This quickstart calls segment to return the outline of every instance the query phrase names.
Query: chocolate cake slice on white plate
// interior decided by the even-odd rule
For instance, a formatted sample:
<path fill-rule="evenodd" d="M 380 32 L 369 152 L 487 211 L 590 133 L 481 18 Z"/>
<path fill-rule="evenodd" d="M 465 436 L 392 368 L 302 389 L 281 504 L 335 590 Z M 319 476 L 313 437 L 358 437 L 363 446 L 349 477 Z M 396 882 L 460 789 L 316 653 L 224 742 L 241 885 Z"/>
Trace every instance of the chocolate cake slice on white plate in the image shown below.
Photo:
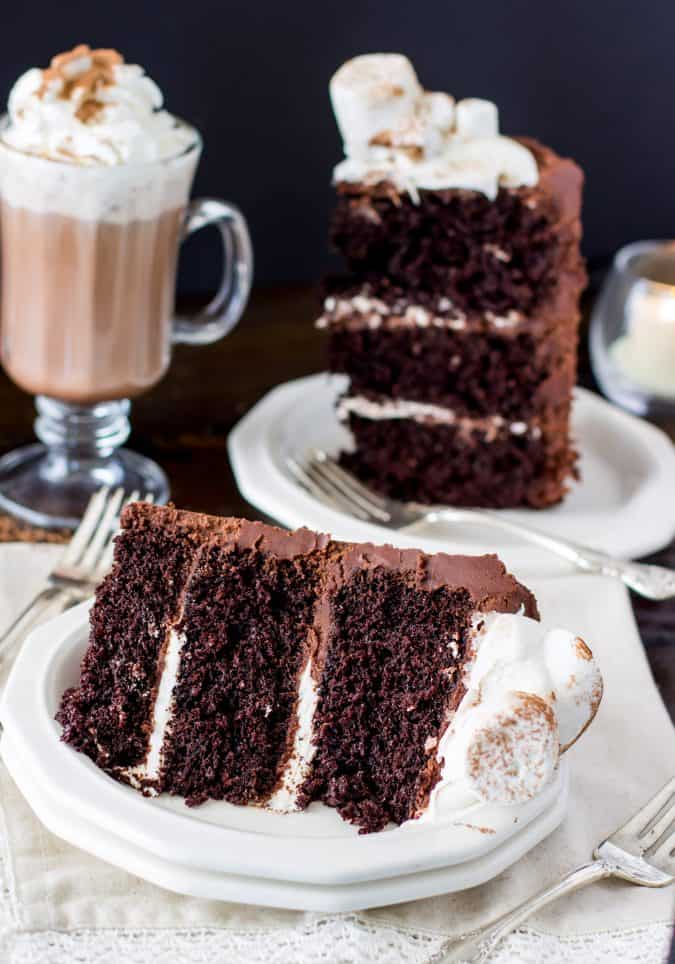
<path fill-rule="evenodd" d="M 215 799 L 291 812 L 320 800 L 367 833 L 410 821 L 441 821 L 476 800 L 509 805 L 532 799 L 552 781 L 561 753 L 569 749 L 594 716 L 602 694 L 602 678 L 586 644 L 573 633 L 540 624 L 534 595 L 509 574 L 497 556 L 428 555 L 418 550 L 337 542 L 305 529 L 289 532 L 263 524 L 135 503 L 124 511 L 113 570 L 97 591 L 79 685 L 64 694 L 59 714 L 64 740 L 115 778 L 148 794 L 169 793 L 183 797 L 189 806 Z"/>

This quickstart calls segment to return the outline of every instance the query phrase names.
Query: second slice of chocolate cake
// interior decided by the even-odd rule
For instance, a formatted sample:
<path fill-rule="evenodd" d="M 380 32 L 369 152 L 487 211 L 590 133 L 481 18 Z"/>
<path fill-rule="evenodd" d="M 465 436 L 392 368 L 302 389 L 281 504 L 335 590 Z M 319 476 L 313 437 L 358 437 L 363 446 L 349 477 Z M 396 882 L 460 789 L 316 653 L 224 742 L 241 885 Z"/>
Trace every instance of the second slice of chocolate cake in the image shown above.
<path fill-rule="evenodd" d="M 350 430 L 354 447 L 342 455 L 343 464 L 368 484 L 398 499 L 454 505 L 541 508 L 561 500 L 576 469 L 569 424 L 572 389 L 575 383 L 579 299 L 586 277 L 580 252 L 582 172 L 576 164 L 533 140 L 501 136 L 495 104 L 472 98 L 456 102 L 448 94 L 423 90 L 408 59 L 392 53 L 355 57 L 342 66 L 331 80 L 331 100 L 344 143 L 345 159 L 333 170 L 337 201 L 331 224 L 332 243 L 347 264 L 345 275 L 327 279 L 323 313 L 317 324 L 328 332 L 328 369 L 348 376 L 348 388 L 338 403 L 338 415 Z"/>
<path fill-rule="evenodd" d="M 602 686 L 588 649 L 572 634 L 541 628 L 533 595 L 510 575 L 496 556 L 451 556 L 383 546 L 344 544 L 302 529 L 291 533 L 261 524 L 137 504 L 125 510 L 113 570 L 98 590 L 79 686 L 65 693 L 59 715 L 64 739 L 115 778 L 150 794 L 170 792 L 194 805 L 210 799 L 290 811 L 321 800 L 366 832 L 447 811 L 447 790 L 508 804 L 539 793 L 552 777 L 561 750 L 573 742 L 595 712 Z M 490 766 L 469 759 L 483 744 L 493 748 Z"/>

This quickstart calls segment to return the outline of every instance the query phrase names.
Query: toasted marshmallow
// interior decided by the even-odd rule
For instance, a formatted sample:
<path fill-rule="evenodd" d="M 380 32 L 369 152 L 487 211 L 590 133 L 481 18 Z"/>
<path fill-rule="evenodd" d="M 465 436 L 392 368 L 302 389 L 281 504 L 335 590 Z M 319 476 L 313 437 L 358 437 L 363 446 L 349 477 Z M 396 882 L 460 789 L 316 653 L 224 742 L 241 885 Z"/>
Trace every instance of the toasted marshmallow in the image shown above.
<path fill-rule="evenodd" d="M 460 808 L 483 802 L 508 805 L 526 802 L 541 792 L 554 776 L 560 756 L 580 735 L 595 715 L 602 695 L 602 679 L 588 647 L 579 637 L 563 629 L 550 628 L 521 614 L 493 612 L 474 617 L 473 656 L 464 669 L 465 694 L 434 749 L 441 775 L 418 819 L 427 823 L 451 818 Z"/>
<path fill-rule="evenodd" d="M 499 136 L 498 112 L 494 103 L 479 99 L 465 99 L 456 104 L 449 94 L 423 91 L 412 66 L 406 58 L 394 53 L 358 56 L 341 67 L 331 80 L 330 89 L 334 112 L 344 143 L 345 160 L 334 169 L 334 180 L 369 184 L 387 180 L 416 199 L 418 190 L 464 189 L 478 191 L 493 199 L 501 187 L 534 186 L 538 180 L 538 168 L 531 151 L 515 141 Z"/>
<path fill-rule="evenodd" d="M 483 138 L 496 137 L 499 133 L 499 120 L 497 106 L 490 101 L 474 98 L 468 98 L 458 102 L 456 106 L 456 112 L 455 133 L 458 139 L 465 140 L 471 140 L 477 138 Z"/>
<path fill-rule="evenodd" d="M 535 694 L 521 691 L 507 691 L 498 705 L 477 708 L 464 737 L 464 764 L 467 783 L 480 799 L 488 802 L 516 804 L 525 802 L 540 793 L 552 779 L 557 765 L 560 751 L 557 719 L 548 702 Z"/>
<path fill-rule="evenodd" d="M 602 697 L 603 687 L 601 674 L 589 648 L 583 640 L 562 630 L 553 630 L 544 638 L 544 658 L 551 681 L 555 698 L 554 705 L 559 725 L 561 752 L 565 752 L 579 737 L 594 717 Z"/>
<path fill-rule="evenodd" d="M 404 56 L 396 54 L 375 54 L 357 57 L 347 62 L 335 73 L 330 82 L 330 95 L 335 116 L 343 139 L 346 155 L 355 158 L 368 156 L 372 138 L 396 131 L 413 115 L 416 103 L 422 91 L 412 64 Z"/>

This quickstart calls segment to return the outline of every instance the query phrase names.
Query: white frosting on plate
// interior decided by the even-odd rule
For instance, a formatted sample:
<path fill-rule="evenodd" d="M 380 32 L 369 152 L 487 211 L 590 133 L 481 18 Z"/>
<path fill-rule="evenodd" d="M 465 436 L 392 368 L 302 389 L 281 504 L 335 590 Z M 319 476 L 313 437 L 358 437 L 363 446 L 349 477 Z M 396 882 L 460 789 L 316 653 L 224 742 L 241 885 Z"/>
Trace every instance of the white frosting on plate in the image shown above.
<path fill-rule="evenodd" d="M 430 794 L 429 804 L 413 823 L 449 820 L 457 811 L 480 802 L 513 804 L 525 802 L 538 794 L 551 781 L 561 754 L 575 741 L 594 716 L 602 695 L 602 677 L 585 642 L 567 630 L 552 628 L 522 615 L 493 612 L 474 616 L 474 657 L 464 670 L 465 694 L 435 748 L 442 775 Z"/>
<path fill-rule="evenodd" d="M 424 91 L 408 58 L 398 54 L 371 54 L 357 57 L 345 63 L 330 80 L 330 92 L 333 109 L 343 139 L 345 158 L 334 170 L 334 181 L 373 183 L 388 181 L 415 198 L 418 190 L 464 189 L 478 191 L 493 199 L 501 187 L 535 186 L 538 181 L 538 168 L 533 154 L 519 142 L 499 135 L 497 107 L 491 102 L 473 98 L 455 102 L 449 94 Z"/>

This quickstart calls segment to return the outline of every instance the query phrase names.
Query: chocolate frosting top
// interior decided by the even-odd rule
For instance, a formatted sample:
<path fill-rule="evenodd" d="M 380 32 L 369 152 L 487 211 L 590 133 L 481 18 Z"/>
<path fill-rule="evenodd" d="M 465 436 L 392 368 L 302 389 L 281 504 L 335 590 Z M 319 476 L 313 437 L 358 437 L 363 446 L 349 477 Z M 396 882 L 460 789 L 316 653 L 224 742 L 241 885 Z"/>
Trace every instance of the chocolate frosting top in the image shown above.
<path fill-rule="evenodd" d="M 232 517 L 220 517 L 176 509 L 173 505 L 157 506 L 144 503 L 133 503 L 122 512 L 121 523 L 123 529 L 155 527 L 174 528 L 180 531 L 194 541 L 202 544 L 212 540 L 244 549 L 255 549 L 285 559 L 290 559 L 325 549 L 330 541 L 330 536 L 302 528 L 291 532 L 274 526 Z"/>
<path fill-rule="evenodd" d="M 528 617 L 539 618 L 536 601 L 532 593 L 509 573 L 497 555 L 470 556 L 441 553 L 430 555 L 420 550 L 368 543 L 346 543 L 334 541 L 327 535 L 304 528 L 289 531 L 263 523 L 178 510 L 172 506 L 157 506 L 135 502 L 122 513 L 122 529 L 157 528 L 176 529 L 200 546 L 215 543 L 227 547 L 257 550 L 267 555 L 287 560 L 303 557 L 311 557 L 330 588 L 343 584 L 357 571 L 381 568 L 401 574 L 420 590 L 433 591 L 443 587 L 467 590 L 477 610 L 486 611 L 518 612 L 521 608 Z"/>

